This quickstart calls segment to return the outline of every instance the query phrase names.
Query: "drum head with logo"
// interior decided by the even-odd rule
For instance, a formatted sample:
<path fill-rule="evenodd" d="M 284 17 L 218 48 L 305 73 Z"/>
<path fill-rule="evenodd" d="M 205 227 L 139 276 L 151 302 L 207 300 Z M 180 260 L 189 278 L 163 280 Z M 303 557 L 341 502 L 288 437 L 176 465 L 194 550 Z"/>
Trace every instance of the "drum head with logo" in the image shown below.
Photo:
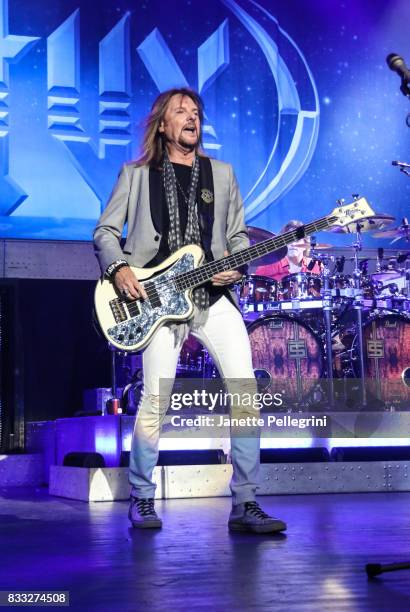
<path fill-rule="evenodd" d="M 366 323 L 363 329 L 364 358 L 366 387 L 372 396 L 382 401 L 388 406 L 396 406 L 405 409 L 410 407 L 410 319 L 405 316 L 391 313 L 373 317 Z M 352 354 L 356 375 L 358 375 L 358 340 L 356 336 L 353 343 Z"/>
<path fill-rule="evenodd" d="M 301 405 L 310 401 L 314 390 L 317 386 L 324 369 L 324 356 L 323 347 L 317 334 L 308 326 L 295 316 L 281 314 L 264 317 L 259 319 L 249 326 L 248 331 L 252 352 L 253 364 L 256 374 L 264 372 L 270 376 L 270 391 L 283 393 L 283 408 Z"/>

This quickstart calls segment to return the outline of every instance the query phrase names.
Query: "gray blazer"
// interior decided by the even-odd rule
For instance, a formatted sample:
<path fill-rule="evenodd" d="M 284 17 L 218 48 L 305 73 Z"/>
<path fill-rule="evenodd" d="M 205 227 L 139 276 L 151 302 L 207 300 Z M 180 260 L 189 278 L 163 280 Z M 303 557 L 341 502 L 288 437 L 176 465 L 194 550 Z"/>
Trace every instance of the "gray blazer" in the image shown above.
<path fill-rule="evenodd" d="M 94 231 L 94 243 L 95 251 L 103 275 L 111 263 L 119 259 L 126 259 L 131 266 L 144 267 L 158 252 L 161 238 L 154 226 L 151 215 L 149 184 L 149 166 L 137 166 L 133 163 L 124 164 L 106 207 L 101 216 Z M 214 221 L 212 231 L 211 251 L 215 259 L 222 258 L 225 249 L 232 253 L 249 246 L 248 232 L 244 222 L 244 213 L 243 204 L 238 185 L 231 165 L 223 162 L 211 159 L 212 172 L 214 185 Z M 120 241 L 124 225 L 127 221 L 127 234 L 125 246 L 121 250 Z"/>

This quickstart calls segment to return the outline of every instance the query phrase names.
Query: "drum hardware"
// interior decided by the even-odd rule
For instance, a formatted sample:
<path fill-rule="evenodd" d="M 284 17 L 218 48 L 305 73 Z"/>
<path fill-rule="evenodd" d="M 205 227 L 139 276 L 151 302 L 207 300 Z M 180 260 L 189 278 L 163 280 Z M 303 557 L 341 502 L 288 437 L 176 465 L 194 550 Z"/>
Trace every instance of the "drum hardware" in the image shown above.
<path fill-rule="evenodd" d="M 407 240 L 407 242 L 410 242 L 410 226 L 407 218 L 403 218 L 400 226 L 382 231 L 378 231 L 374 232 L 373 237 L 386 239 L 391 238 L 393 239 L 391 243 L 392 244 L 397 241 L 403 239 Z"/>
<path fill-rule="evenodd" d="M 263 393 L 268 390 L 272 382 L 272 378 L 271 374 L 267 369 L 261 368 L 255 368 L 254 372 L 257 384 L 257 388 L 259 393 Z"/>
<path fill-rule="evenodd" d="M 333 246 L 332 244 L 324 243 L 317 243 L 316 240 L 316 236 L 311 234 L 310 239 L 310 244 L 308 250 L 308 256 L 313 258 L 314 259 L 318 251 L 325 250 L 332 248 Z"/>
<path fill-rule="evenodd" d="M 315 245 L 312 244 L 312 240 L 311 242 L 311 246 L 308 252 L 309 257 L 310 256 L 310 252 L 314 250 L 317 251 L 325 250 L 333 248 L 333 245 L 329 243 L 315 243 Z"/>
<path fill-rule="evenodd" d="M 362 258 L 359 260 L 358 258 L 358 265 L 360 272 L 362 278 L 366 276 L 368 276 L 368 268 L 369 258 Z"/>
<path fill-rule="evenodd" d="M 395 258 L 390 258 L 389 263 L 383 266 L 381 270 L 369 276 L 370 280 L 373 285 L 375 297 L 381 297 L 390 296 L 410 298 L 410 269 L 408 260 L 408 254 L 404 253 Z M 406 263 L 406 267 L 400 267 L 402 263 Z"/>
<path fill-rule="evenodd" d="M 376 268 L 376 272 L 371 275 L 372 279 L 377 281 L 388 282 L 402 277 L 406 270 L 400 267 L 404 263 L 407 261 L 409 253 L 401 253 L 396 257 L 390 257 L 387 263 L 383 265 L 383 249 L 379 247 Z"/>
<path fill-rule="evenodd" d="M 354 297 L 353 284 L 352 276 L 344 273 L 344 270 L 346 259 L 345 255 L 340 257 L 330 257 L 329 260 L 334 262 L 334 267 L 331 275 L 329 276 L 330 286 L 332 293 L 332 297 L 340 299 L 341 298 L 348 298 L 350 299 Z"/>
<path fill-rule="evenodd" d="M 363 309 L 362 274 L 358 253 L 362 250 L 361 227 L 358 222 L 356 229 L 356 240 L 352 246 L 354 250 L 354 269 L 353 274 L 355 294 L 354 297 L 354 307 L 356 315 L 356 319 L 358 343 L 358 359 L 359 365 L 358 376 L 360 380 L 360 392 L 361 406 L 367 406 L 366 395 L 366 391 L 364 379 L 364 350 L 362 329 L 363 319 Z"/>
<path fill-rule="evenodd" d="M 377 253 L 377 254 L 376 272 L 379 273 L 380 273 L 382 269 L 382 264 L 383 260 L 384 250 L 383 248 L 379 247 Z"/>
<path fill-rule="evenodd" d="M 328 395 L 328 402 L 330 408 L 334 407 L 333 365 L 332 329 L 332 316 L 333 308 L 332 291 L 330 281 L 330 266 L 329 268 L 330 257 L 323 256 L 319 257 L 322 264 L 322 270 L 321 277 L 323 285 L 323 289 L 322 293 L 323 297 L 323 314 L 325 331 L 324 335 L 325 339 L 326 369 L 326 376 L 328 383 L 327 387 Z"/>
<path fill-rule="evenodd" d="M 398 283 L 390 283 L 387 285 L 382 285 L 381 290 L 383 290 L 387 289 L 392 296 L 398 297 L 399 295 L 399 288 L 397 284 Z"/>
<path fill-rule="evenodd" d="M 379 281 L 383 283 L 392 281 L 397 279 L 401 277 L 403 273 L 402 271 L 396 268 L 391 267 L 390 269 L 387 267 L 384 269 L 376 272 L 371 275 L 371 278 L 375 281 Z"/>
<path fill-rule="evenodd" d="M 405 294 L 407 299 L 410 300 L 410 271 L 409 268 L 406 272 L 405 278 L 406 282 L 406 292 Z"/>
<path fill-rule="evenodd" d="M 358 259 L 359 263 L 361 261 L 368 261 L 366 262 L 373 261 L 377 261 L 377 256 L 375 257 L 359 257 Z M 346 258 L 347 261 L 353 262 L 355 261 L 355 257 L 353 256 L 351 256 Z"/>
<path fill-rule="evenodd" d="M 334 231 L 341 231 L 344 233 L 356 233 L 356 239 L 352 246 L 354 250 L 353 261 L 354 261 L 353 282 L 353 306 L 356 316 L 356 326 L 358 342 L 358 375 L 360 382 L 360 402 L 363 407 L 367 406 L 366 391 L 364 376 L 365 369 L 364 360 L 364 350 L 362 329 L 363 319 L 363 278 L 368 278 L 367 273 L 367 267 L 369 258 L 359 259 L 359 253 L 362 249 L 362 243 L 361 234 L 366 231 L 383 230 L 394 222 L 395 218 L 385 213 L 378 213 L 357 223 L 348 224 L 342 228 L 334 228 Z"/>
<path fill-rule="evenodd" d="M 267 309 L 266 308 L 266 313 L 275 311 L 292 312 L 309 311 L 323 308 L 323 298 L 317 299 L 300 300 L 296 298 L 291 300 L 282 300 L 269 305 Z"/>
<path fill-rule="evenodd" d="M 343 275 L 345 263 L 346 259 L 344 255 L 340 257 L 336 257 L 335 262 L 335 264 L 333 272 L 334 275 Z"/>
<path fill-rule="evenodd" d="M 370 392 L 367 396 L 368 382 L 365 377 L 370 377 L 371 384 L 376 385 L 377 376 L 369 368 L 373 348 L 379 344 L 370 335 L 368 317 L 386 317 L 388 310 L 401 317 L 410 307 L 410 269 L 407 261 L 409 253 L 404 253 L 395 258 L 385 259 L 383 249 L 378 249 L 377 257 L 359 257 L 362 247 L 362 232 L 378 230 L 383 237 L 403 237 L 405 228 L 392 230 L 384 229 L 394 221 L 394 217 L 384 214 L 377 214 L 361 223 L 349 225 L 348 232 L 355 233 L 352 257 L 338 257 L 318 252 L 332 246 L 325 244 L 317 244 L 314 236 L 309 254 L 314 264 L 320 262 L 322 270 L 320 275 L 311 274 L 307 271 L 289 275 L 275 285 L 272 279 L 250 275 L 243 282 L 241 292 L 241 309 L 247 319 L 258 389 L 281 388 L 289 395 L 292 408 L 302 409 L 318 399 L 314 397 L 320 384 L 317 379 L 324 375 L 329 384 L 325 393 L 322 386 L 322 397 L 330 407 L 343 398 L 342 388 L 351 389 L 347 379 L 351 376 L 360 380 L 352 381 L 354 389 L 353 405 L 369 406 L 375 397 L 370 384 Z M 322 359 L 309 374 L 304 370 L 305 361 L 311 359 L 307 345 L 315 346 L 315 341 L 319 346 Z M 410 364 L 403 361 L 400 377 L 403 385 L 410 387 Z M 344 366 L 340 370 L 345 381 L 333 381 L 333 368 L 337 360 L 342 360 Z M 354 274 L 344 274 L 346 260 L 354 261 Z M 341 319 L 345 312 L 352 320 L 352 326 L 346 328 Z M 369 261 L 376 261 L 376 273 L 368 274 Z M 274 322 L 283 325 L 283 335 L 279 338 Z M 306 341 L 306 328 L 315 338 L 314 342 Z M 316 384 L 304 384 L 312 373 Z M 323 309 L 323 318 L 313 311 Z M 330 273 L 331 261 L 335 266 Z M 251 232 L 259 228 L 249 228 Z"/>

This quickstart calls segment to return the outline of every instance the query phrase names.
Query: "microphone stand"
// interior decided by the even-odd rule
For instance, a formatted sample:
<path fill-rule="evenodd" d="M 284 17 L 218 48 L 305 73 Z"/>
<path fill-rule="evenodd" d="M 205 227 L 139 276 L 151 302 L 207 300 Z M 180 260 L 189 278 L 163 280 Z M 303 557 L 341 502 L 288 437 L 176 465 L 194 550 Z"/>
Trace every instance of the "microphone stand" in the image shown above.
<path fill-rule="evenodd" d="M 400 89 L 404 96 L 410 98 L 410 87 L 408 79 L 404 77 L 402 77 L 402 79 Z"/>
<path fill-rule="evenodd" d="M 408 78 L 402 75 L 400 90 L 404 96 L 410 99 L 410 82 Z M 410 113 L 406 115 L 406 117 L 405 122 L 408 128 L 409 126 L 410 129 Z M 405 174 L 409 176 L 410 176 L 410 175 L 409 171 L 401 167 L 401 171 Z"/>
<path fill-rule="evenodd" d="M 385 572 L 389 572 L 394 571 L 405 569 L 410 569 L 410 562 L 401 562 L 403 563 L 380 564 L 378 563 L 366 564 L 366 567 L 365 567 L 368 578 L 373 578 Z"/>

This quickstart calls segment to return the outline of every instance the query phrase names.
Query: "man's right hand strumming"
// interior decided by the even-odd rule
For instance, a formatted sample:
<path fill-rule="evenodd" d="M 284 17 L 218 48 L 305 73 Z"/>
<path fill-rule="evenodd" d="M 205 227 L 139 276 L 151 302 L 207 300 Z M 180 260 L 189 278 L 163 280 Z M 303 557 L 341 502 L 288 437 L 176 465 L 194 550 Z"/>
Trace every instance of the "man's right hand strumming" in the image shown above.
<path fill-rule="evenodd" d="M 115 273 L 114 280 L 114 284 L 122 295 L 129 299 L 147 299 L 147 294 L 142 284 L 138 280 L 129 266 L 123 266 Z"/>

